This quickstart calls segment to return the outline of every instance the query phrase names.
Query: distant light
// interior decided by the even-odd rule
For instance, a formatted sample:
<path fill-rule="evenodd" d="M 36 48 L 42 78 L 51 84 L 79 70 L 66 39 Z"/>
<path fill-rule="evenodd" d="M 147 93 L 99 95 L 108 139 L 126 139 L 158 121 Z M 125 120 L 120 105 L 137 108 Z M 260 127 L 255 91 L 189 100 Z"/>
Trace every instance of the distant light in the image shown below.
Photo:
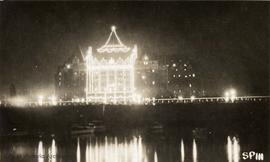
<path fill-rule="evenodd" d="M 26 98 L 18 96 L 19 97 L 14 97 L 9 99 L 10 104 L 14 106 L 21 107 L 25 106 L 27 102 L 26 99 Z"/>
<path fill-rule="evenodd" d="M 194 101 L 195 100 L 195 96 L 193 95 L 190 97 L 191 101 Z"/>
<path fill-rule="evenodd" d="M 116 28 L 113 24 L 113 26 L 111 26 L 111 30 L 114 31 L 116 30 Z"/>
<path fill-rule="evenodd" d="M 182 96 L 178 96 L 178 100 L 181 100 L 182 102 L 183 98 Z"/>
<path fill-rule="evenodd" d="M 142 77 L 143 80 L 146 78 L 143 74 Z"/>
<path fill-rule="evenodd" d="M 172 66 L 175 67 L 176 67 L 176 64 L 174 62 Z"/>
<path fill-rule="evenodd" d="M 66 65 L 69 70 L 71 67 L 71 66 L 72 65 L 68 64 Z"/>
<path fill-rule="evenodd" d="M 228 102 L 230 99 L 233 103 L 237 96 L 237 93 L 235 89 L 231 88 L 231 89 L 225 91 L 224 95 L 225 99 L 225 102 Z"/>
<path fill-rule="evenodd" d="M 152 85 L 155 85 L 155 81 L 152 81 Z"/>
<path fill-rule="evenodd" d="M 43 105 L 43 101 L 44 97 L 41 95 L 39 95 L 38 98 L 38 105 L 42 106 Z"/>
<path fill-rule="evenodd" d="M 192 76 L 195 77 L 195 74 L 193 72 Z"/>
<path fill-rule="evenodd" d="M 225 100 L 225 102 L 228 102 L 229 101 L 229 97 L 230 95 L 228 91 L 227 90 L 224 94 Z"/>
<path fill-rule="evenodd" d="M 57 105 L 57 97 L 53 95 L 49 97 L 50 104 L 53 105 Z"/>
<path fill-rule="evenodd" d="M 146 54 L 144 57 L 144 60 L 147 60 L 145 61 L 149 60 L 148 56 Z"/>

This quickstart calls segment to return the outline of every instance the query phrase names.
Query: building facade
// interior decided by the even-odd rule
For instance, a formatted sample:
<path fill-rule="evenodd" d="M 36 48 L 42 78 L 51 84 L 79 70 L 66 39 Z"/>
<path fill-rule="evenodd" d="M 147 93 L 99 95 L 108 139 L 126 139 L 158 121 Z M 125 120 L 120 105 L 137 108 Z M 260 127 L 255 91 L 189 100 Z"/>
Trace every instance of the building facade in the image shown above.
<path fill-rule="evenodd" d="M 137 60 L 135 68 L 136 69 L 136 73 L 135 77 L 136 81 L 136 92 L 141 95 L 141 96 L 150 98 L 155 97 L 159 98 L 166 94 L 166 93 L 168 86 L 168 70 L 167 66 L 164 65 L 160 65 L 158 60 L 154 60 L 150 59 L 147 55 L 145 55 L 139 60 Z"/>
<path fill-rule="evenodd" d="M 199 89 L 200 85 L 199 83 L 198 76 L 195 71 L 192 65 L 188 62 L 184 62 L 181 60 L 177 60 L 173 59 L 175 60 L 169 60 L 169 62 L 167 62 L 168 72 L 168 89 L 171 94 L 171 96 L 176 97 L 180 96 L 182 97 L 201 96 L 199 93 Z"/>
<path fill-rule="evenodd" d="M 104 45 L 96 50 L 94 50 L 90 46 L 87 51 L 86 62 L 86 99 L 88 102 L 117 103 L 127 103 L 132 102 L 134 98 L 135 88 L 135 68 L 134 68 L 137 55 L 137 47 L 136 45 L 132 48 L 125 46 L 121 41 L 118 36 L 116 32 L 116 28 L 112 26 L 111 31 L 108 39 Z"/>
<path fill-rule="evenodd" d="M 57 72 L 55 76 L 55 92 L 59 99 L 60 99 L 64 101 L 70 100 L 69 101 L 76 99 L 80 99 L 85 97 L 85 84 L 86 80 L 85 69 L 86 69 L 83 60 L 76 56 L 71 56 L 63 65 L 59 66 Z"/>

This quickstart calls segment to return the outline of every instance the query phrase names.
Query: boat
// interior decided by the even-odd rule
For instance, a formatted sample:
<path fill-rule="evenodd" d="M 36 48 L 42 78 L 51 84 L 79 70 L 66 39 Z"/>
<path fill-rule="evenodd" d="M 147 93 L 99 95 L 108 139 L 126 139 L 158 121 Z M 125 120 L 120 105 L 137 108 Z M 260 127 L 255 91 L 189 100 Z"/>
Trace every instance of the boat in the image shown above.
<path fill-rule="evenodd" d="M 164 128 L 163 125 L 158 122 L 155 122 L 151 124 L 150 129 L 151 133 L 163 133 L 164 132 Z"/>
<path fill-rule="evenodd" d="M 71 135 L 76 135 L 89 134 L 94 133 L 94 125 L 92 123 L 89 123 L 85 124 L 76 124 L 72 125 L 71 130 Z"/>
<path fill-rule="evenodd" d="M 94 127 L 94 132 L 97 133 L 105 132 L 106 131 L 106 127 L 103 121 L 97 120 L 90 122 L 94 125 L 93 129 Z"/>

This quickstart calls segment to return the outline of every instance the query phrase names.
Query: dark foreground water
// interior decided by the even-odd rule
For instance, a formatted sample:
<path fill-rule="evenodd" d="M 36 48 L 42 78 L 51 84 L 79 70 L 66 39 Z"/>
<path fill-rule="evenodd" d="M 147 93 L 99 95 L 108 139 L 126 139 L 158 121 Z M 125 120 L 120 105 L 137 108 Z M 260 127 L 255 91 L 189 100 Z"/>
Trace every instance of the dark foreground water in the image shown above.
<path fill-rule="evenodd" d="M 266 142 L 263 146 L 264 139 L 257 135 L 248 134 L 243 138 L 236 134 L 217 134 L 213 131 L 196 129 L 178 132 L 173 129 L 167 131 L 163 130 L 154 131 L 150 130 L 144 130 L 134 129 L 124 132 L 114 131 L 114 133 L 92 134 L 82 136 L 66 137 L 26 138 L 10 138 L 2 139 L 0 146 L 0 161 L 3 162 L 228 162 L 255 161 L 256 156 L 251 157 L 254 160 L 244 159 L 243 153 L 253 151 L 257 154 L 257 158 L 262 155 L 257 153 L 264 153 L 264 162 L 267 154 Z"/>
<path fill-rule="evenodd" d="M 6 108 L 0 109 L 0 162 L 252 162 L 261 161 L 268 162 L 269 145 L 268 138 L 269 124 L 269 103 L 248 103 L 226 104 L 215 103 L 211 104 L 179 104 L 148 106 L 107 106 L 106 109 L 102 106 L 97 105 L 87 106 L 72 106 L 49 108 Z M 72 124 L 80 122 L 92 122 L 97 119 L 107 129 L 83 136 L 71 136 L 70 132 Z M 14 128 L 20 130 L 12 136 Z M 25 135 L 20 135 L 20 131 L 26 133 Z"/>

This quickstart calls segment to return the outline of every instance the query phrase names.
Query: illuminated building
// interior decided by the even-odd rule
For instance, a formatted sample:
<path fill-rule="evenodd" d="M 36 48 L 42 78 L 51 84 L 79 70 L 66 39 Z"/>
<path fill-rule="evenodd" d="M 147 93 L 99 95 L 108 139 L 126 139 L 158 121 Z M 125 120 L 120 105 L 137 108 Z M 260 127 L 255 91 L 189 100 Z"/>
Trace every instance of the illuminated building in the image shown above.
<path fill-rule="evenodd" d="M 134 78 L 135 70 L 135 63 L 137 56 L 137 47 L 135 44 L 133 48 L 130 48 L 124 45 L 119 38 L 116 32 L 116 28 L 114 26 L 111 28 L 111 32 L 108 39 L 104 45 L 95 51 L 90 47 L 88 48 L 86 58 L 85 57 L 86 65 L 86 99 L 88 102 L 117 103 L 125 103 L 132 102 L 135 92 L 135 76 Z"/>
<path fill-rule="evenodd" d="M 85 96 L 85 65 L 83 61 L 76 56 L 72 56 L 61 66 L 59 66 L 55 77 L 55 91 L 57 96 L 62 100 L 70 100 L 78 98 L 84 98 Z"/>
<path fill-rule="evenodd" d="M 155 97 L 159 98 L 165 94 L 167 90 L 168 82 L 168 70 L 167 66 L 159 64 L 158 60 L 152 60 L 146 55 L 145 55 L 139 60 L 137 60 L 135 70 L 136 68 L 136 83 L 137 93 L 143 96 L 144 97 L 151 97 L 149 98 Z"/>
<path fill-rule="evenodd" d="M 168 88 L 171 93 L 174 97 L 181 96 L 187 97 L 194 96 L 201 96 L 201 94 L 199 94 L 199 87 L 200 87 L 198 78 L 198 74 L 195 73 L 194 69 L 191 64 L 187 62 L 183 62 L 182 60 L 169 60 L 171 61 L 167 63 L 168 71 Z"/>

